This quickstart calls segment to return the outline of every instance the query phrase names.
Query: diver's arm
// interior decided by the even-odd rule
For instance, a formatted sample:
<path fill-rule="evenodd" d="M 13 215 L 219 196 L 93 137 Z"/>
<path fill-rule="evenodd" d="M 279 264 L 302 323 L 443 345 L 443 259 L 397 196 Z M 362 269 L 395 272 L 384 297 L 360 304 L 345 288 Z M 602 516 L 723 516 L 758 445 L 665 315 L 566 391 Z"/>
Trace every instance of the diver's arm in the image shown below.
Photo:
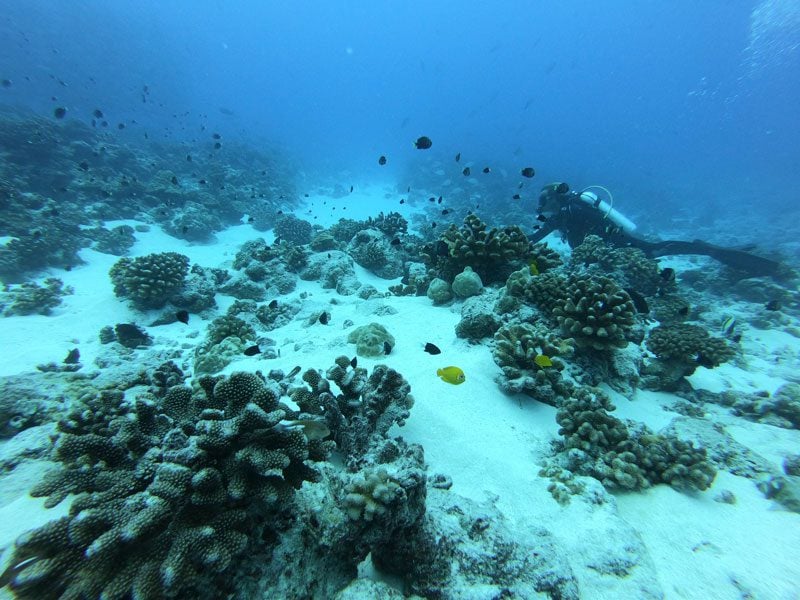
<path fill-rule="evenodd" d="M 539 242 L 552 232 L 557 229 L 556 224 L 552 220 L 546 222 L 542 224 L 541 228 L 536 231 L 532 234 L 527 236 L 531 244 L 535 244 Z"/>

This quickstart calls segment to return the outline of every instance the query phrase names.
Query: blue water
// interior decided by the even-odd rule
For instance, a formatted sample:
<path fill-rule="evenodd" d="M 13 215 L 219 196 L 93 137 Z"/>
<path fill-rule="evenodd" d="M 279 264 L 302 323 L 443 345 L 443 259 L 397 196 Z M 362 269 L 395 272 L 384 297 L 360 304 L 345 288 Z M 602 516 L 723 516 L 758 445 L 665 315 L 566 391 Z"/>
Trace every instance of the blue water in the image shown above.
<path fill-rule="evenodd" d="M 766 221 L 798 206 L 800 183 L 798 96 L 800 92 L 800 8 L 790 0 L 759 2 L 592 2 L 433 2 L 374 3 L 260 2 L 65 2 L 6 0 L 0 27 L 4 50 L 0 59 L 0 74 L 14 83 L 2 91 L 1 102 L 25 106 L 47 115 L 57 103 L 68 108 L 70 117 L 89 120 L 91 110 L 100 106 L 111 122 L 127 122 L 121 137 L 197 141 L 201 126 L 253 144 L 277 143 L 294 155 L 305 172 L 336 173 L 348 168 L 364 181 L 401 179 L 423 160 L 451 160 L 456 152 L 510 171 L 534 164 L 538 181 L 561 180 L 608 185 L 631 214 L 662 219 L 703 202 L 718 212 L 751 212 L 755 204 Z M 430 135 L 435 145 L 424 158 L 411 145 L 419 135 Z M 381 170 L 375 159 L 386 154 L 390 163 Z"/>

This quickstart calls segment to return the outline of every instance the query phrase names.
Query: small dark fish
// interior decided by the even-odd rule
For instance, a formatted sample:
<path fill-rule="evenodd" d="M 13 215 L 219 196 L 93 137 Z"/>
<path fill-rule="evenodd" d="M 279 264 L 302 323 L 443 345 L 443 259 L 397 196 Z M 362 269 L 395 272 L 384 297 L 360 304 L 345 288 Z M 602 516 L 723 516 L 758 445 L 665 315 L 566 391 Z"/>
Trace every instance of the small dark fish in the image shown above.
<path fill-rule="evenodd" d="M 432 203 L 436 202 L 436 197 L 429 197 L 428 201 Z"/>
<path fill-rule="evenodd" d="M 104 116 L 103 112 L 99 109 L 95 109 L 92 113 L 93 116 L 97 119 L 102 119 Z"/>
<path fill-rule="evenodd" d="M 407 193 L 411 192 L 410 191 L 410 184 L 407 188 Z"/>
<path fill-rule="evenodd" d="M 256 219 L 252 216 L 249 216 L 247 220 L 248 223 L 253 223 L 255 220 Z"/>
<path fill-rule="evenodd" d="M 172 184 L 176 185 L 178 184 L 178 180 L 176 176 L 173 176 L 171 179 Z"/>
<path fill-rule="evenodd" d="M 325 312 L 323 312 L 319 317 L 318 319 L 320 323 L 324 325 L 328 324 L 329 320 L 329 313 Z"/>
<path fill-rule="evenodd" d="M 301 370 L 301 366 L 296 366 L 287 374 L 287 378 L 289 378 L 293 377 L 298 374 Z"/>
<path fill-rule="evenodd" d="M 188 324 L 189 320 L 189 312 L 186 310 L 180 310 L 175 313 L 175 315 L 176 319 L 180 322 L 185 323 L 183 324 Z"/>
<path fill-rule="evenodd" d="M 243 350 L 243 354 L 247 356 L 253 356 L 261 353 L 261 351 L 258 345 L 253 345 Z"/>
<path fill-rule="evenodd" d="M 282 215 L 283 213 L 283 211 L 282 210 L 278 210 L 276 214 L 278 215 Z"/>
<path fill-rule="evenodd" d="M 278 304 L 278 303 L 277 299 L 273 299 L 268 305 L 268 308 L 273 309 L 277 308 Z"/>
<path fill-rule="evenodd" d="M 738 333 L 740 334 L 736 334 L 730 338 L 731 341 L 738 344 L 741 340 L 742 338 L 742 334 Z"/>
<path fill-rule="evenodd" d="M 67 113 L 67 109 L 63 107 L 58 107 L 54 109 L 53 113 L 55 118 L 58 119 L 63 119 Z"/>
<path fill-rule="evenodd" d="M 690 307 L 688 306 L 684 306 L 679 309 L 678 309 L 677 313 L 681 316 L 686 316 L 688 315 L 690 311 Z"/>
<path fill-rule="evenodd" d="M 441 353 L 441 350 L 435 345 L 431 343 L 426 343 L 424 347 L 424 351 L 432 355 L 437 355 Z"/>
<path fill-rule="evenodd" d="M 449 214 L 450 211 L 447 209 L 443 209 L 441 212 L 442 215 L 446 215 Z"/>
<path fill-rule="evenodd" d="M 775 300 L 771 300 L 765 304 L 765 309 L 769 311 L 777 311 L 781 310 L 782 307 L 779 301 Z"/>
<path fill-rule="evenodd" d="M 378 164 L 382 166 L 386 164 L 387 162 L 387 160 L 385 156 L 381 155 L 378 160 Z"/>
<path fill-rule="evenodd" d="M 354 187 L 352 184 L 350 187 L 350 193 L 352 193 L 354 189 Z"/>
<path fill-rule="evenodd" d="M 436 222 L 432 222 L 432 225 L 431 223 L 432 228 L 436 228 L 437 225 Z"/>
<path fill-rule="evenodd" d="M 483 173 L 486 174 L 490 173 L 491 171 L 492 170 L 488 167 L 484 167 L 482 170 Z"/>
<path fill-rule="evenodd" d="M 625 290 L 631 298 L 633 302 L 635 308 L 638 313 L 643 314 L 647 314 L 650 310 L 648 305 L 644 297 L 639 293 L 633 289 L 629 288 L 625 288 Z"/>
<path fill-rule="evenodd" d="M 538 214 L 536 218 L 537 220 L 541 222 L 546 222 L 548 218 L 541 214 Z"/>
<path fill-rule="evenodd" d="M 273 243 L 273 245 L 276 245 L 281 243 L 282 242 L 282 238 L 283 237 L 279 236 L 277 237 L 276 237 Z"/>
<path fill-rule="evenodd" d="M 89 170 L 89 165 L 87 161 L 81 161 L 78 166 L 81 170 L 85 171 L 85 172 Z"/>
<path fill-rule="evenodd" d="M 436 256 L 449 256 L 449 247 L 445 241 L 439 240 L 436 245 Z"/>
<path fill-rule="evenodd" d="M 674 268 L 666 268 L 662 269 L 660 273 L 660 277 L 666 282 L 674 281 L 676 276 Z"/>
<path fill-rule="evenodd" d="M 206 185 L 207 181 L 205 179 L 201 179 L 197 182 L 201 185 Z"/>
<path fill-rule="evenodd" d="M 186 234 L 189 228 L 187 228 L 189 227 L 185 225 L 183 226 L 182 227 L 182 233 L 185 234 Z"/>
<path fill-rule="evenodd" d="M 406 203 L 405 202 L 405 199 L 400 199 L 399 203 L 402 204 Z"/>
<path fill-rule="evenodd" d="M 358 363 L 357 359 L 358 358 L 354 356 L 350 362 L 351 367 L 355 369 L 356 368 Z"/>
<path fill-rule="evenodd" d="M 221 147 L 222 146 L 220 142 L 216 142 L 213 147 L 214 147 L 215 150 L 219 150 Z"/>
<path fill-rule="evenodd" d="M 465 176 L 469 176 L 471 174 L 471 170 L 470 167 L 466 167 L 462 170 L 462 174 Z"/>
<path fill-rule="evenodd" d="M 516 200 L 520 200 L 521 198 L 520 194 L 515 194 L 511 197 Z"/>
<path fill-rule="evenodd" d="M 455 161 L 458 162 L 459 162 L 461 157 L 461 153 L 460 152 L 455 155 Z"/>
<path fill-rule="evenodd" d="M 392 346 L 388 341 L 384 341 L 383 347 L 385 356 L 390 354 L 392 350 Z"/>
<path fill-rule="evenodd" d="M 396 246 L 401 244 L 401 243 L 400 239 L 396 237 L 397 238 L 392 239 L 390 243 L 392 246 Z"/>
<path fill-rule="evenodd" d="M 9 79 L 3 79 L 0 83 L 2 86 L 3 87 L 7 88 L 11 86 L 12 85 L 12 81 Z"/>
<path fill-rule="evenodd" d="M 440 204 L 442 203 L 443 197 L 440 195 L 437 200 L 437 203 Z"/>
<path fill-rule="evenodd" d="M 212 136 L 213 139 L 217 140 L 221 139 L 221 135 L 218 133 L 213 133 Z"/>
<path fill-rule="evenodd" d="M 80 359 L 80 353 L 78 349 L 74 348 L 69 351 L 66 357 L 63 361 L 64 364 L 78 364 Z"/>
<path fill-rule="evenodd" d="M 541 226 L 537 224 L 533 226 L 534 231 L 535 230 L 537 230 L 541 229 Z"/>
<path fill-rule="evenodd" d="M 188 154 L 187 154 L 186 158 L 187 162 L 192 162 L 192 156 Z"/>
<path fill-rule="evenodd" d="M 117 127 L 120 131 L 121 130 L 125 129 L 126 125 L 123 123 L 118 123 Z"/>
<path fill-rule="evenodd" d="M 414 143 L 415 148 L 422 150 L 431 148 L 432 144 L 432 140 L 426 136 L 420 136 Z"/>
<path fill-rule="evenodd" d="M 521 174 L 523 177 L 530 178 L 534 177 L 535 173 L 535 172 L 534 168 L 530 167 L 526 167 L 521 170 Z"/>

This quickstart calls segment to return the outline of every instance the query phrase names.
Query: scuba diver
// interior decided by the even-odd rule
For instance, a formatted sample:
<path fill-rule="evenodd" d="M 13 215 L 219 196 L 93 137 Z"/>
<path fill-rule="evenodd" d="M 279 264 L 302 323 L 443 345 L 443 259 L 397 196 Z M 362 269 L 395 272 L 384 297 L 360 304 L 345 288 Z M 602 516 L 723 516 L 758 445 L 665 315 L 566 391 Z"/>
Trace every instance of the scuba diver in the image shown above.
<path fill-rule="evenodd" d="M 541 222 L 540 228 L 528 239 L 535 244 L 554 231 L 560 231 L 564 240 L 573 248 L 581 243 L 587 235 L 597 235 L 612 246 L 640 248 L 649 258 L 671 255 L 683 255 L 692 254 L 709 256 L 728 266 L 745 273 L 750 277 L 765 276 L 784 279 L 788 274 L 788 268 L 780 262 L 758 256 L 742 250 L 720 247 L 699 240 L 689 241 L 648 241 L 634 235 L 637 226 L 613 207 L 613 197 L 607 189 L 601 186 L 590 186 L 580 191 L 571 191 L 567 183 L 553 183 L 543 187 L 540 194 L 537 219 Z M 608 196 L 608 201 L 599 198 L 591 189 L 602 189 Z"/>

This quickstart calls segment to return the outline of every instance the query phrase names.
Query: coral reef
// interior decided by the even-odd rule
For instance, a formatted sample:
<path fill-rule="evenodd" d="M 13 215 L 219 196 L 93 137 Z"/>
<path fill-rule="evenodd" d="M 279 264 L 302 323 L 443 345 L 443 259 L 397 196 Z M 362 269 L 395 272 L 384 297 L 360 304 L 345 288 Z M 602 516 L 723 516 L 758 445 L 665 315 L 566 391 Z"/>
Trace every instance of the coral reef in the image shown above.
<path fill-rule="evenodd" d="M 384 234 L 376 229 L 363 229 L 355 234 L 347 247 L 347 251 L 359 265 L 383 278 L 390 279 L 401 276 L 403 272 L 403 266 L 399 254 L 395 252 Z"/>
<path fill-rule="evenodd" d="M 53 309 L 61 304 L 63 296 L 71 294 L 75 291 L 69 286 L 64 286 L 62 281 L 57 278 L 51 277 L 44 280 L 43 285 L 35 282 L 26 282 L 21 284 L 6 286 L 5 290 L 0 293 L 0 310 L 4 316 L 37 314 L 44 315 L 50 315 Z"/>
<path fill-rule="evenodd" d="M 432 301 L 434 305 L 441 305 L 449 302 L 452 298 L 452 293 L 450 285 L 443 279 L 439 278 L 435 278 L 429 282 L 426 294 L 428 298 Z"/>
<path fill-rule="evenodd" d="M 601 351 L 623 347 L 628 343 L 627 336 L 635 323 L 635 309 L 630 296 L 611 279 L 603 276 L 571 274 L 565 281 L 566 300 L 554 308 L 552 312 L 564 332 L 574 339 L 578 347 Z M 540 278 L 533 278 L 534 282 Z"/>
<path fill-rule="evenodd" d="M 17 541 L 12 560 L 14 567 L 9 585 L 18 598 L 111 598 L 218 597 L 226 595 L 219 576 L 234 566 L 250 543 L 254 523 L 272 519 L 291 505 L 293 493 L 304 481 L 317 481 L 319 474 L 308 462 L 308 442 L 302 431 L 280 426 L 285 414 L 278 406 L 279 394 L 256 374 L 236 373 L 227 378 L 203 378 L 200 383 L 205 395 L 193 395 L 189 388 L 173 387 L 161 402 L 141 396 L 132 407 L 123 407 L 120 397 L 106 398 L 109 409 L 99 413 L 80 403 L 60 425 L 55 457 L 63 467 L 47 476 L 32 492 L 34 496 L 48 496 L 47 505 L 52 507 L 69 493 L 77 494 L 66 516 L 28 533 Z"/>
<path fill-rule="evenodd" d="M 665 283 L 659 276 L 659 269 L 658 264 L 655 260 L 647 258 L 643 251 L 637 248 L 627 247 L 616 248 L 608 245 L 599 236 L 590 235 L 585 237 L 582 243 L 573 249 L 570 259 L 573 265 L 599 265 L 605 273 L 617 281 L 622 287 L 635 289 L 640 293 L 646 296 L 651 296 L 664 287 Z"/>
<path fill-rule="evenodd" d="M 651 330 L 646 340 L 646 347 L 657 357 L 643 366 L 643 384 L 649 388 L 670 391 L 676 389 L 686 382 L 683 378 L 692 374 L 698 366 L 712 368 L 733 358 L 735 352 L 725 339 L 710 336 L 708 332 L 699 325 L 682 323 L 671 325 L 662 325 Z"/>
<path fill-rule="evenodd" d="M 491 337 L 501 326 L 502 322 L 494 312 L 493 307 L 496 297 L 495 293 L 489 292 L 476 297 L 469 298 L 463 304 L 461 310 L 461 318 L 455 329 L 457 337 L 467 339 L 473 342 L 477 342 L 484 338 Z"/>
<path fill-rule="evenodd" d="M 135 242 L 134 230 L 131 226 L 125 225 L 119 225 L 110 230 L 100 227 L 89 230 L 85 233 L 95 241 L 94 249 L 102 253 L 118 256 L 122 256 L 126 255 Z"/>
<path fill-rule="evenodd" d="M 494 347 L 492 353 L 495 363 L 503 370 L 503 377 L 498 378 L 498 383 L 503 390 L 509 393 L 524 393 L 540 401 L 555 406 L 559 398 L 567 397 L 574 387 L 562 380 L 561 371 L 566 367 L 559 356 L 570 356 L 574 351 L 572 339 L 563 339 L 552 333 L 545 326 L 524 324 L 506 324 L 494 334 Z M 535 360 L 537 356 L 544 356 L 551 360 L 551 366 L 540 366 Z"/>
<path fill-rule="evenodd" d="M 529 242 L 522 230 L 515 225 L 501 229 L 493 228 L 487 231 L 487 225 L 471 213 L 465 218 L 462 227 L 452 225 L 441 235 L 439 240 L 424 247 L 422 256 L 427 265 L 434 270 L 437 276 L 449 282 L 468 265 L 477 274 L 484 284 L 488 284 L 504 281 L 512 271 L 519 268 L 530 256 Z"/>
<path fill-rule="evenodd" d="M 278 217 L 274 227 L 274 233 L 276 238 L 281 238 L 291 245 L 304 245 L 310 243 L 312 236 L 312 225 L 307 221 L 298 218 L 290 214 L 285 214 Z"/>
<path fill-rule="evenodd" d="M 122 258 L 113 265 L 109 272 L 116 296 L 128 298 L 135 307 L 141 310 L 164 307 L 171 297 L 180 291 L 184 285 L 189 266 L 189 259 L 184 255 L 172 252 L 150 254 L 132 259 Z"/>
<path fill-rule="evenodd" d="M 327 370 L 324 378 L 318 370 L 310 369 L 304 372 L 302 378 L 306 385 L 289 389 L 289 395 L 304 414 L 324 415 L 332 436 L 352 467 L 361 463 L 372 441 L 384 438 L 392 424 L 404 425 L 413 404 L 409 383 L 396 371 L 384 365 L 376 365 L 368 377 L 366 369 L 360 367 L 352 368 L 349 357 L 341 356 L 335 360 L 335 365 Z M 337 394 L 331 384 L 340 390 Z"/>
<path fill-rule="evenodd" d="M 365 227 L 377 229 L 390 239 L 400 235 L 406 234 L 408 229 L 408 222 L 400 213 L 391 211 L 386 215 L 381 211 L 376 218 L 369 217 L 365 223 Z"/>
<path fill-rule="evenodd" d="M 580 387 L 569 398 L 559 399 L 556 419 L 560 427 L 559 434 L 565 437 L 561 457 L 568 469 L 578 474 L 592 476 L 609 489 L 618 488 L 636 490 L 660 483 L 666 483 L 679 490 L 704 490 L 711 486 L 717 471 L 706 458 L 706 450 L 671 436 L 654 434 L 644 426 L 632 431 L 620 420 L 610 414 L 615 408 L 607 395 L 598 389 Z"/>
<path fill-rule="evenodd" d="M 451 287 L 454 295 L 458 298 L 465 299 L 480 294 L 483 288 L 483 284 L 478 274 L 473 271 L 471 267 L 467 266 L 462 272 L 455 276 Z"/>
<path fill-rule="evenodd" d="M 368 227 L 366 222 L 351 219 L 341 218 L 338 222 L 331 226 L 328 231 L 333 238 L 338 242 L 349 243 L 356 234 L 361 230 Z"/>
<path fill-rule="evenodd" d="M 356 344 L 356 353 L 358 356 L 371 357 L 376 357 L 385 355 L 385 343 L 388 343 L 392 348 L 395 344 L 395 339 L 386 329 L 386 328 L 378 323 L 373 322 L 367 325 L 357 327 L 349 333 L 347 339 L 348 343 L 352 343 Z"/>
<path fill-rule="evenodd" d="M 307 281 L 312 280 L 320 281 L 323 288 L 332 289 L 343 295 L 351 295 L 356 293 L 361 286 L 355 274 L 352 258 L 346 253 L 334 250 L 327 254 L 317 254 L 310 257 L 306 266 L 299 274 L 300 278 Z"/>

